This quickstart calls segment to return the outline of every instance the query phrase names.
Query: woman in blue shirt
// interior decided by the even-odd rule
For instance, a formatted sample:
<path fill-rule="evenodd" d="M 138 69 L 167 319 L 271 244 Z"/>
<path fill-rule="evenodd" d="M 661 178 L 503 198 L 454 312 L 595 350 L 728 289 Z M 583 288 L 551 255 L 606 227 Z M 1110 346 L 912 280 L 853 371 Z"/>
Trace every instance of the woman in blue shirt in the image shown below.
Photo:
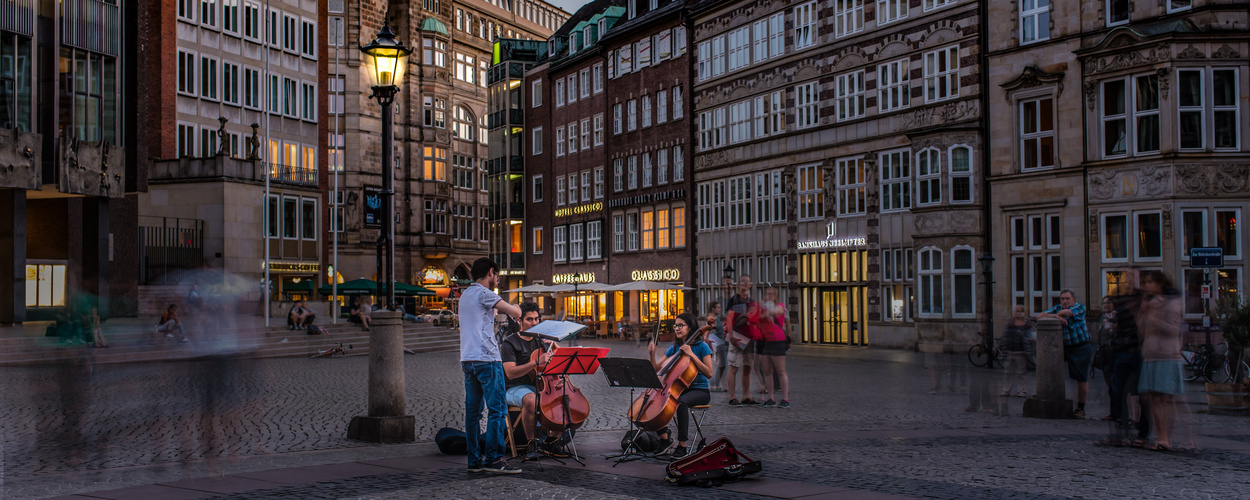
<path fill-rule="evenodd" d="M 663 359 L 656 361 L 655 342 L 653 338 L 649 345 L 649 355 L 651 363 L 657 371 L 661 369 L 672 359 L 680 354 L 690 357 L 698 373 L 691 384 L 678 398 L 679 406 L 676 413 L 678 436 L 678 446 L 672 453 L 672 458 L 682 458 L 686 453 L 690 412 L 689 407 L 710 403 L 709 378 L 713 374 L 712 362 L 712 349 L 702 340 L 695 340 L 691 345 L 685 345 L 686 338 L 696 333 L 697 320 L 691 313 L 683 313 L 677 317 L 674 323 L 674 344 L 668 348 Z M 661 438 L 667 440 L 667 434 Z"/>

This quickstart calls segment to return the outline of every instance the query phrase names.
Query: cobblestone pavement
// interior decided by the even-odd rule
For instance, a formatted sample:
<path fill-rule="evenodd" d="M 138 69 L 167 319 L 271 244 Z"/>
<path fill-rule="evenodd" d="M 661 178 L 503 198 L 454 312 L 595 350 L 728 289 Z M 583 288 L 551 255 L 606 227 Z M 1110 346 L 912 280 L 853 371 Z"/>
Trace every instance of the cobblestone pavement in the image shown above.
<path fill-rule="evenodd" d="M 1107 429 L 1096 417 L 1106 414 L 1105 390 L 1093 385 L 1088 420 L 1044 421 L 1019 417 L 1024 399 L 1006 398 L 1004 416 L 966 410 L 970 397 L 948 387 L 952 379 L 976 392 L 982 384 L 996 392 L 998 372 L 943 373 L 940 394 L 928 394 L 931 363 L 939 367 L 943 360 L 901 351 L 807 348 L 789 358 L 792 409 L 727 408 L 725 394 L 715 394 L 704 425 L 713 436 L 730 435 L 751 456 L 766 463 L 760 478 L 713 490 L 673 488 L 663 483 L 660 462 L 640 463 L 634 468 L 605 469 L 602 458 L 624 433 L 630 390 L 609 387 L 601 374 L 575 378 L 592 403 L 591 415 L 578 438 L 592 467 L 528 466 L 522 477 L 469 476 L 463 472 L 463 458 L 449 457 L 407 470 L 385 468 L 350 477 L 319 478 L 293 483 L 270 482 L 244 492 L 218 491 L 226 498 L 423 498 L 509 495 L 521 498 L 607 498 L 804 496 L 891 495 L 938 498 L 1248 498 L 1250 481 L 1244 473 L 1250 463 L 1250 418 L 1205 415 L 1202 393 L 1189 393 L 1190 418 L 1202 448 L 1196 455 L 1091 446 Z M 347 421 L 366 409 L 367 358 L 289 359 L 227 363 L 181 362 L 122 365 L 0 368 L 4 389 L 0 395 L 0 498 L 27 499 L 174 482 L 224 473 L 234 476 L 321 466 L 339 470 L 351 463 L 438 455 L 429 442 L 440 427 L 462 427 L 463 387 L 457 352 L 406 356 L 408 406 L 417 419 L 418 444 L 376 445 L 346 440 Z M 612 356 L 641 357 L 646 351 L 627 342 L 586 342 L 613 348 Z M 954 367 L 967 364 L 955 355 Z M 213 418 L 200 418 L 209 407 Z"/>

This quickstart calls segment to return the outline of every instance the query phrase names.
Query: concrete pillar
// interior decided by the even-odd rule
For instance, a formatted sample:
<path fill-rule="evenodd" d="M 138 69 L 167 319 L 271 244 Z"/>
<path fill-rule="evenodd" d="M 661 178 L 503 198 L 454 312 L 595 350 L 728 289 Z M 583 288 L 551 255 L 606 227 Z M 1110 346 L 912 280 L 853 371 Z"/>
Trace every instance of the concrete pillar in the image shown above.
<path fill-rule="evenodd" d="M 101 197 L 83 199 L 83 219 L 82 228 L 83 264 L 82 291 L 91 296 L 91 303 L 86 305 L 98 307 L 101 318 L 107 318 L 111 316 L 109 308 L 109 253 L 108 242 L 110 230 L 110 199 Z"/>
<path fill-rule="evenodd" d="M 1038 321 L 1037 327 L 1036 376 L 1036 396 L 1025 401 L 1024 410 L 1024 417 L 1059 419 L 1071 418 L 1072 401 L 1067 399 L 1065 384 L 1066 370 L 1063 353 L 1062 323 L 1056 318 L 1046 318 Z"/>
<path fill-rule="evenodd" d="M 415 416 L 405 414 L 405 381 L 402 324 L 401 314 L 396 311 L 379 310 L 372 313 L 369 353 L 368 406 L 367 415 L 353 417 L 349 425 L 347 438 L 380 443 L 415 442 Z"/>
<path fill-rule="evenodd" d="M 22 324 L 26 318 L 26 296 L 25 273 L 27 240 L 26 225 L 27 221 L 26 192 L 20 189 L 0 189 L 0 325 Z"/>

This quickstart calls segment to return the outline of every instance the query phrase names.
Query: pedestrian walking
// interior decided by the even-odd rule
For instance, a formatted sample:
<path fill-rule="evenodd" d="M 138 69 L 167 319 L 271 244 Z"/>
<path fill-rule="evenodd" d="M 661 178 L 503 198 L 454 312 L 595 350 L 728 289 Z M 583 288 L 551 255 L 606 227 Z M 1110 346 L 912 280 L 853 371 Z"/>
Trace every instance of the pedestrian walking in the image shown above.
<path fill-rule="evenodd" d="M 730 398 L 728 404 L 733 407 L 758 404 L 750 395 L 751 369 L 754 364 L 754 340 L 759 337 L 758 324 L 752 322 L 752 318 L 758 318 L 758 304 L 750 297 L 751 277 L 744 274 L 739 277 L 738 293 L 731 298 L 729 304 L 729 311 L 726 321 L 726 331 L 729 342 L 727 361 L 729 373 L 727 385 L 727 391 Z M 741 373 L 742 392 L 743 400 L 736 399 L 736 384 L 739 373 Z"/>
<path fill-rule="evenodd" d="M 465 431 L 467 438 L 468 471 L 510 474 L 520 473 L 521 469 L 508 464 L 503 458 L 507 409 L 505 402 L 505 378 L 499 344 L 495 334 L 495 316 L 497 311 L 519 320 L 521 311 L 519 307 L 505 301 L 493 291 L 498 282 L 498 265 L 487 258 L 479 258 L 473 263 L 472 276 L 475 282 L 465 290 L 461 298 L 460 356 L 465 383 Z M 483 406 L 487 409 L 486 433 L 481 434 L 481 422 Z"/>
<path fill-rule="evenodd" d="M 1141 342 L 1137 320 L 1144 293 L 1136 286 L 1136 271 L 1129 271 L 1126 290 L 1117 296 L 1104 298 L 1104 312 L 1109 301 L 1113 309 L 1110 313 L 1104 313 L 1104 317 L 1111 316 L 1110 333 L 1105 339 L 1110 377 L 1108 388 L 1110 412 L 1104 419 L 1111 423 L 1112 429 L 1108 438 L 1094 443 L 1098 445 L 1118 446 L 1129 445 L 1141 448 L 1147 447 L 1152 424 L 1150 410 L 1143 405 L 1139 405 L 1140 398 L 1136 396 L 1142 360 L 1141 355 Z"/>
<path fill-rule="evenodd" d="M 1038 319 L 1049 317 L 1059 319 L 1062 324 L 1064 347 L 1064 358 L 1067 365 L 1069 377 L 1077 383 L 1077 406 L 1070 416 L 1080 419 L 1086 418 L 1085 408 L 1089 390 L 1089 377 L 1092 364 L 1094 349 L 1090 342 L 1090 335 L 1085 320 L 1086 308 L 1076 301 L 1073 290 L 1065 288 L 1060 293 L 1060 303 L 1038 315 Z"/>
<path fill-rule="evenodd" d="M 762 368 L 764 374 L 763 381 L 768 397 L 762 406 L 769 407 L 789 408 L 789 379 L 786 367 L 786 353 L 790 344 L 787 330 L 785 306 L 777 300 L 777 289 L 769 287 L 765 293 L 765 300 L 759 309 L 760 341 L 762 347 L 759 351 L 758 363 Z M 777 385 L 781 393 L 780 402 L 775 399 Z"/>
<path fill-rule="evenodd" d="M 1036 344 L 1036 326 L 1027 316 L 1024 305 L 1016 304 L 1013 308 L 1012 319 L 1005 324 L 997 343 L 999 350 L 1003 352 L 1006 358 L 1004 365 L 1005 370 L 1003 376 L 1001 397 L 1008 397 L 1014 394 L 1018 397 L 1027 397 L 1028 393 L 1024 381 L 1024 376 L 1027 369 L 1029 353 Z M 1017 384 L 1019 388 L 1017 393 Z"/>
<path fill-rule="evenodd" d="M 1161 271 L 1152 270 L 1144 272 L 1141 283 L 1144 293 L 1138 317 L 1138 327 L 1142 340 L 1141 354 L 1143 359 L 1138 388 L 1152 414 L 1155 443 L 1148 447 L 1153 450 L 1168 451 L 1172 449 L 1171 436 L 1176 417 L 1175 396 L 1184 393 L 1183 364 L 1180 329 L 1182 321 L 1182 304 L 1179 290 L 1175 289 L 1172 280 Z"/>
<path fill-rule="evenodd" d="M 708 313 L 706 320 L 708 326 L 712 326 L 713 330 L 709 336 L 712 344 L 713 354 L 713 375 L 710 388 L 711 392 L 726 392 L 721 383 L 727 365 L 728 343 L 724 326 L 723 310 L 720 301 L 714 301 L 708 304 Z"/>

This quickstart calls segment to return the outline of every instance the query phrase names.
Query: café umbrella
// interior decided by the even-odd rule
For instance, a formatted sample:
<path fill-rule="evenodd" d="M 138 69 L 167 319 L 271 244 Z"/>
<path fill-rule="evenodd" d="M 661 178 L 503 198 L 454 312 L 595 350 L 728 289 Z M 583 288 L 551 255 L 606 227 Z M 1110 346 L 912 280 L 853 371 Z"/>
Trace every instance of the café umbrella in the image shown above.
<path fill-rule="evenodd" d="M 362 278 L 338 284 L 337 291 L 339 295 L 357 295 L 362 294 L 377 295 L 379 288 L 377 281 Z M 407 296 L 435 296 L 435 292 L 426 288 L 419 286 L 401 283 L 394 283 L 396 295 Z M 323 285 L 317 290 L 321 294 L 327 296 L 332 293 L 330 285 Z"/>

